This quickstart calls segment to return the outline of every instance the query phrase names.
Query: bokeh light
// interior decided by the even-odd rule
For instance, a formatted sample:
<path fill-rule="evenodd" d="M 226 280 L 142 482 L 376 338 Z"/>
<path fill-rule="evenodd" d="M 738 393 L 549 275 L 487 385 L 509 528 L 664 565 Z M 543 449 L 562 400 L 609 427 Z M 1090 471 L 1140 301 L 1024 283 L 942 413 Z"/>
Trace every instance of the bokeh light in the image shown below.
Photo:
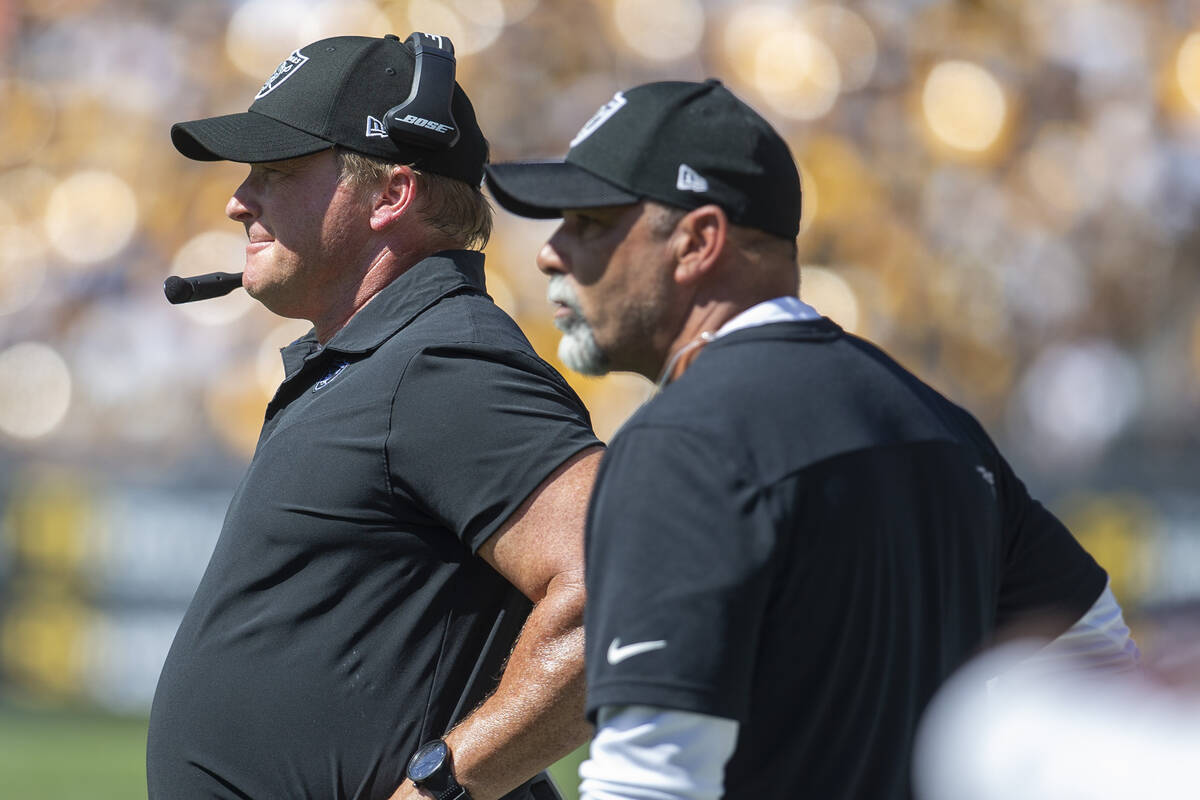
<path fill-rule="evenodd" d="M 1000 84 L 987 70 L 973 63 L 957 60 L 950 60 L 939 63 L 931 69 L 925 81 L 922 94 L 922 110 L 929 129 L 941 142 L 955 149 L 972 153 L 979 153 L 993 146 L 1002 132 L 1008 111 L 1007 102 Z"/>
<path fill-rule="evenodd" d="M 128 244 L 137 226 L 138 206 L 135 194 L 127 182 L 113 173 L 99 170 L 86 170 L 72 175 L 55 187 L 48 200 L 45 218 L 45 228 L 48 240 L 55 251 L 74 264 L 83 265 L 98 263 L 114 256 Z"/>
<path fill-rule="evenodd" d="M 592 412 L 592 422 L 595 433 L 603 441 L 609 441 L 633 412 L 642 405 L 654 394 L 655 385 L 638 374 L 621 372 L 608 375 L 601 381 L 582 379 L 571 373 L 566 373 Z"/>
<path fill-rule="evenodd" d="M 725 63 L 739 81 L 746 84 L 754 84 L 757 79 L 756 54 L 761 43 L 772 33 L 795 28 L 800 23 L 794 11 L 783 5 L 750 3 L 736 5 L 721 27 Z"/>
<path fill-rule="evenodd" d="M 798 26 L 770 33 L 760 44 L 754 56 L 755 65 L 754 84 L 773 110 L 791 119 L 810 120 L 824 116 L 833 106 L 841 89 L 841 75 L 837 60 L 826 44 Z"/>
<path fill-rule="evenodd" d="M 520 309 L 518 298 L 511 283 L 500 268 L 496 267 L 488 271 L 486 278 L 486 289 L 488 294 L 499 307 L 511 316 L 516 317 Z"/>
<path fill-rule="evenodd" d="M 0 172 L 0 196 L 5 202 L 4 218 L 6 222 L 12 220 L 19 222 L 27 221 L 41 223 L 44 219 L 46 205 L 53 191 L 59 184 L 57 177 L 43 166 L 32 164 Z"/>
<path fill-rule="evenodd" d="M 87 619 L 75 605 L 58 598 L 43 597 L 38 598 L 7 618 L 0 630 L 0 652 L 10 669 L 37 686 L 41 691 L 59 695 L 68 695 L 81 678 L 82 654 L 75 646 L 79 633 L 85 627 Z"/>
<path fill-rule="evenodd" d="M 999 275 L 1010 305 L 1010 313 L 1015 321 L 1026 326 L 1028 330 L 1052 331 L 1083 315 L 1093 299 L 1093 289 L 1086 266 L 1082 263 L 1077 253 L 1065 244 L 1060 237 L 1044 231 L 1030 231 L 1006 241 L 993 243 L 989 256 L 989 263 L 995 263 L 995 273 Z"/>
<path fill-rule="evenodd" d="M 367 0 L 328 0 L 313 5 L 302 25 L 301 39 L 304 44 L 330 37 L 353 35 L 378 37 L 393 32 L 391 19 L 377 6 Z"/>
<path fill-rule="evenodd" d="M 1025 156 L 1023 167 L 1026 178 L 1043 206 L 1066 225 L 1072 224 L 1080 218 L 1098 207 L 1103 200 L 1110 171 L 1102 153 L 1092 140 L 1086 138 L 1081 127 L 1061 124 L 1050 124 L 1041 129 Z"/>
<path fill-rule="evenodd" d="M 1196 31 L 1187 36 L 1179 49 L 1176 61 L 1176 75 L 1181 91 L 1188 102 L 1196 112 L 1200 113 L 1200 31 Z"/>
<path fill-rule="evenodd" d="M 803 26 L 817 39 L 825 44 L 836 59 L 839 68 L 841 92 L 856 91 L 866 85 L 874 71 L 878 56 L 876 39 L 868 23 L 853 10 L 838 5 L 821 5 L 804 10 L 800 19 Z"/>
<path fill-rule="evenodd" d="M 51 433 L 61 424 L 70 406 L 72 381 L 69 370 L 65 362 L 55 349 L 45 343 L 29 341 L 13 345 L 0 353 L 0 431 L 19 439 L 36 439 Z"/>
<path fill-rule="evenodd" d="M 454 44 L 456 56 L 464 56 L 480 52 L 490 46 L 499 36 L 507 20 L 505 5 L 499 0 L 413 0 L 408 4 L 407 17 L 410 30 L 430 32 L 448 36 Z"/>
<path fill-rule="evenodd" d="M 46 269 L 44 244 L 34 231 L 26 227 L 4 223 L 0 228 L 0 316 L 20 311 L 32 302 L 45 282 Z"/>
<path fill-rule="evenodd" d="M 180 369 L 177 336 L 156 336 L 165 315 L 174 316 L 172 307 L 156 302 L 152 310 L 132 301 L 117 305 L 96 305 L 88 307 L 72 320 L 70 334 L 63 342 L 63 353 L 74 367 L 72 372 L 77 402 L 119 416 L 140 400 L 164 386 L 177 388 Z M 146 427 L 151 420 L 143 418 L 128 418 L 139 427 Z"/>
<path fill-rule="evenodd" d="M 860 319 L 860 305 L 854 290 L 846 279 L 833 270 L 820 266 L 804 265 L 801 270 L 801 298 L 823 315 L 830 318 L 846 330 L 853 333 L 859 329 Z"/>
<path fill-rule="evenodd" d="M 174 275 L 187 276 L 217 272 L 239 272 L 245 262 L 246 240 L 244 236 L 224 231 L 209 231 L 197 235 L 182 245 L 177 252 L 172 262 L 172 270 Z M 189 318 L 198 323 L 212 326 L 229 324 L 246 314 L 254 305 L 254 301 L 242 290 L 238 289 L 226 296 L 178 306 L 180 310 Z"/>
<path fill-rule="evenodd" d="M 304 336 L 312 327 L 311 323 L 305 320 L 288 319 L 283 321 L 270 330 L 263 340 L 259 348 L 256 363 L 256 375 L 264 396 L 271 397 L 282 382 L 285 376 L 283 363 L 280 351 L 289 344 Z"/>
<path fill-rule="evenodd" d="M 796 154 L 800 159 L 804 214 L 807 224 L 857 220 L 872 212 L 878 190 L 867 168 L 851 143 L 840 137 L 821 135 L 811 138 L 803 144 L 803 149 Z"/>
<path fill-rule="evenodd" d="M 234 11 L 226 27 L 225 48 L 227 57 L 240 71 L 249 77 L 264 82 L 269 78 L 276 67 L 296 49 L 309 42 L 305 35 L 311 24 L 311 13 L 307 4 L 298 0 L 248 0 Z"/>
<path fill-rule="evenodd" d="M 641 57 L 654 61 L 671 61 L 680 59 L 696 52 L 704 33 L 706 12 L 699 0 L 657 0 L 651 4 L 640 0 L 615 0 L 613 7 L 613 19 L 622 40 Z"/>
<path fill-rule="evenodd" d="M 493 275 L 502 271 L 511 297 L 511 306 L 501 306 L 517 310 L 522 320 L 534 320 L 550 323 L 554 309 L 546 298 L 547 281 L 537 270 L 535 262 L 536 255 L 560 224 L 560 220 L 536 220 L 519 217 L 502 210 L 497 216 L 496 227 L 504 231 L 504 235 L 493 235 L 485 251 L 487 270 L 486 280 L 488 291 L 492 293 Z"/>
<path fill-rule="evenodd" d="M 1093 456 L 1116 437 L 1130 421 L 1142 399 L 1141 378 L 1137 365 L 1130 356 L 1107 341 L 1087 341 L 1075 344 L 1052 345 L 1039 355 L 1022 378 L 1018 391 L 1020 420 L 1018 427 L 1025 432 L 1031 450 L 1050 462 L 1070 463 Z"/>
<path fill-rule="evenodd" d="M 205 386 L 203 405 L 208 426 L 215 431 L 229 449 L 247 459 L 253 451 L 263 422 L 263 410 L 269 396 L 265 396 L 257 376 L 256 359 L 247 362 L 231 364 Z"/>
<path fill-rule="evenodd" d="M 530 15 L 539 6 L 539 0 L 503 0 L 502 4 L 504 9 L 506 24 L 510 25 L 518 23 Z"/>
<path fill-rule="evenodd" d="M 23 163 L 44 147 L 51 139 L 57 118 L 49 91 L 30 81 L 0 79 L 0 102 L 3 102 L 4 112 L 0 117 L 0 163 Z"/>

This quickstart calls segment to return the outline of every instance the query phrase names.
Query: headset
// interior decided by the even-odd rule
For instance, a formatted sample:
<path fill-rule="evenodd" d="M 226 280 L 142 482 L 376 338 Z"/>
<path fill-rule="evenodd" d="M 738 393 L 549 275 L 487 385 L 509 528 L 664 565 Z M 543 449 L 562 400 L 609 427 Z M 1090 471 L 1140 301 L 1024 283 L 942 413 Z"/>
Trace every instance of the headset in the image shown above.
<path fill-rule="evenodd" d="M 448 37 L 414 31 L 403 45 L 413 50 L 415 61 L 411 90 L 406 100 L 388 111 L 383 118 L 391 140 L 399 147 L 418 147 L 434 151 L 446 150 L 459 140 L 459 130 L 451 110 L 455 89 L 455 61 L 453 44 Z M 170 276 L 164 283 L 164 293 L 170 303 L 177 304 L 219 297 L 229 293 L 242 285 L 242 274 L 217 272 L 188 278 Z"/>
<path fill-rule="evenodd" d="M 413 32 L 403 44 L 414 52 L 415 62 L 411 90 L 406 100 L 388 111 L 383 120 L 392 141 L 399 146 L 416 146 L 436 150 L 448 149 L 458 141 L 459 131 L 451 110 L 451 105 L 455 88 L 455 61 L 453 44 L 449 38 L 441 35 Z"/>

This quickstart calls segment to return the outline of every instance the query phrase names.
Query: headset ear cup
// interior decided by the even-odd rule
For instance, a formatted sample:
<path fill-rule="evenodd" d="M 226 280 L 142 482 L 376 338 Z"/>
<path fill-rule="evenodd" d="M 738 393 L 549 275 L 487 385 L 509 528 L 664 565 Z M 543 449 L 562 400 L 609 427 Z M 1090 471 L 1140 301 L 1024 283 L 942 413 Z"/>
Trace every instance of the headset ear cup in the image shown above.
<path fill-rule="evenodd" d="M 406 100 L 386 113 L 383 120 L 391 139 L 399 146 L 416 146 L 436 150 L 449 149 L 459 140 L 459 130 L 450 107 L 454 95 L 456 66 L 452 42 L 446 37 L 414 32 L 404 44 L 413 48 L 415 60 L 412 87 Z"/>

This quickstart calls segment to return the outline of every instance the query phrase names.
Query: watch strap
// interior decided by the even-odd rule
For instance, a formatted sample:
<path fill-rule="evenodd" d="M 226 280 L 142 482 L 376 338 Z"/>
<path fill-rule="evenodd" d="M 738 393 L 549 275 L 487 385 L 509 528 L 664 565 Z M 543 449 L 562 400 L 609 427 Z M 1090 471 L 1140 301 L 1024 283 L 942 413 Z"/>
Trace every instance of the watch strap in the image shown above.
<path fill-rule="evenodd" d="M 437 800 L 472 800 L 468 791 L 463 787 L 452 776 L 448 779 L 451 781 L 451 785 L 446 787 L 440 792 L 435 795 Z M 421 787 L 426 789 L 428 792 L 428 787 Z"/>

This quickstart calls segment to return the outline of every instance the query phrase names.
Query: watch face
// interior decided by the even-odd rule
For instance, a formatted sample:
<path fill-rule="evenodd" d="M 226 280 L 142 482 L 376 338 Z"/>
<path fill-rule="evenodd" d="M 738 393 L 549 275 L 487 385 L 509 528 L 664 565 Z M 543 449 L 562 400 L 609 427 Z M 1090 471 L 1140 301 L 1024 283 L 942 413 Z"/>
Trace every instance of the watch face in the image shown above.
<path fill-rule="evenodd" d="M 412 757 L 408 766 L 408 777 L 415 783 L 419 783 L 433 775 L 444 762 L 448 754 L 448 748 L 444 741 L 434 740 L 421 746 Z"/>

